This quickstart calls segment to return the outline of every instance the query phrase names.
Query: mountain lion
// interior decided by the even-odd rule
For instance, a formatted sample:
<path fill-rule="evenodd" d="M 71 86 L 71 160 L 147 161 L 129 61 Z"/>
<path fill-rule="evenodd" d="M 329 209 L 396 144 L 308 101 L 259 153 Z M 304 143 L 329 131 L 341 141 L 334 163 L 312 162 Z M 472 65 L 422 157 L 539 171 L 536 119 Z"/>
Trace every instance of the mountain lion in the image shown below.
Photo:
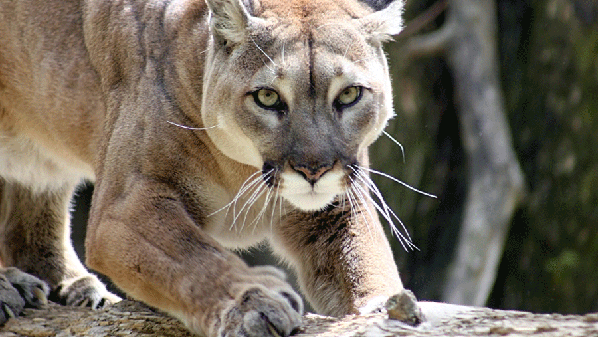
<path fill-rule="evenodd" d="M 69 205 L 75 186 L 85 179 L 96 182 L 86 239 L 87 265 L 108 277 L 128 295 L 179 318 L 191 331 L 209 336 L 288 336 L 300 327 L 303 301 L 285 280 L 285 274 L 273 267 L 250 267 L 228 249 L 240 249 L 267 240 L 274 251 L 297 270 L 301 290 L 318 313 L 337 316 L 355 313 L 404 290 L 376 211 L 391 221 L 394 213 L 369 193 L 380 194 L 369 178 L 367 147 L 378 137 L 393 114 L 390 80 L 381 43 L 401 30 L 402 0 L 5 0 L 0 3 L 0 256 L 4 268 L 0 276 L 0 319 L 15 315 L 24 304 L 41 305 L 47 297 L 65 304 L 98 307 L 119 301 L 77 258 L 70 242 Z"/>

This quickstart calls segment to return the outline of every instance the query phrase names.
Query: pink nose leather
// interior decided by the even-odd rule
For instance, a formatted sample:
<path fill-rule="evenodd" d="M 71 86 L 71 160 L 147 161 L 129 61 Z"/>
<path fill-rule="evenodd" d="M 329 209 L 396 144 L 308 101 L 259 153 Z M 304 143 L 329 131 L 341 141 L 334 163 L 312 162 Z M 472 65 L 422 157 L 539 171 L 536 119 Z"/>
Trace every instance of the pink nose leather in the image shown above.
<path fill-rule="evenodd" d="M 316 182 L 315 181 L 319 180 L 321 176 L 332 169 L 332 166 L 323 166 L 316 170 L 313 170 L 306 167 L 292 167 L 297 171 L 303 173 L 307 180 Z"/>

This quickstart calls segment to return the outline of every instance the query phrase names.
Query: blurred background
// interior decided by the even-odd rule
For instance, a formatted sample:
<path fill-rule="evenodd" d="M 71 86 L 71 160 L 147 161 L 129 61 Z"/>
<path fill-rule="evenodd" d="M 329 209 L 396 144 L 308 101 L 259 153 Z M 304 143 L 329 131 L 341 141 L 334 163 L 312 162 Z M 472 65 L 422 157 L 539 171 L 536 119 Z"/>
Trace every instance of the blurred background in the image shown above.
<path fill-rule="evenodd" d="M 598 310 L 598 117 L 598 0 L 406 0 L 405 31 L 386 46 L 393 81 L 396 115 L 385 131 L 402 144 L 404 151 L 384 134 L 371 149 L 372 166 L 438 198 L 426 197 L 381 176 L 372 176 L 388 203 L 401 218 L 419 250 L 405 252 L 395 237 L 389 236 L 403 281 L 420 299 L 539 312 L 584 313 Z M 73 213 L 73 234 L 80 253 L 84 228 L 76 223 L 85 223 L 92 190 L 91 184 L 79 189 Z M 263 248 L 244 254 L 251 263 L 273 263 Z"/>

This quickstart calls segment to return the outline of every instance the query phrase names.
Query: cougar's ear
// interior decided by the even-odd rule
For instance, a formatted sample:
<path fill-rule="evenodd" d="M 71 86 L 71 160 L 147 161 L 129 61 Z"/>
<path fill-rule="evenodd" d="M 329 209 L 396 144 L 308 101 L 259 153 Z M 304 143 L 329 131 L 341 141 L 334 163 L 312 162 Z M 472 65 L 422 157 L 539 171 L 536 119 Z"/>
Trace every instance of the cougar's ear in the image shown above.
<path fill-rule="evenodd" d="M 210 25 L 213 34 L 235 44 L 243 42 L 247 35 L 249 28 L 260 24 L 263 19 L 252 16 L 253 9 L 256 5 L 257 0 L 205 0 L 211 12 Z"/>
<path fill-rule="evenodd" d="M 403 21 L 402 17 L 404 4 L 404 0 L 360 0 L 364 3 L 371 7 L 375 12 L 359 19 L 357 19 L 362 30 L 367 35 L 369 35 L 372 40 L 382 42 L 391 38 L 391 36 L 399 34 L 403 28 Z"/>

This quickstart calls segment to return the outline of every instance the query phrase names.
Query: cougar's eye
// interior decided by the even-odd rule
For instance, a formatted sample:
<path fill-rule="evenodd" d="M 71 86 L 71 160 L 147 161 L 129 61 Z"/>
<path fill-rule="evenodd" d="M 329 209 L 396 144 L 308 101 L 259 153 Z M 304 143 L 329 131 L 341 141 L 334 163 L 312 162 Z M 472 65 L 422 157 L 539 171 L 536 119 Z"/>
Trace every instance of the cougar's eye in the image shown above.
<path fill-rule="evenodd" d="M 362 88 L 358 86 L 352 86 L 344 89 L 339 95 L 336 100 L 335 105 L 339 108 L 343 108 L 348 107 L 358 102 L 361 97 L 362 93 Z"/>
<path fill-rule="evenodd" d="M 270 89 L 262 88 L 252 93 L 255 103 L 262 108 L 272 110 L 281 111 L 286 110 L 286 104 L 281 101 L 279 94 L 275 91 Z"/>

